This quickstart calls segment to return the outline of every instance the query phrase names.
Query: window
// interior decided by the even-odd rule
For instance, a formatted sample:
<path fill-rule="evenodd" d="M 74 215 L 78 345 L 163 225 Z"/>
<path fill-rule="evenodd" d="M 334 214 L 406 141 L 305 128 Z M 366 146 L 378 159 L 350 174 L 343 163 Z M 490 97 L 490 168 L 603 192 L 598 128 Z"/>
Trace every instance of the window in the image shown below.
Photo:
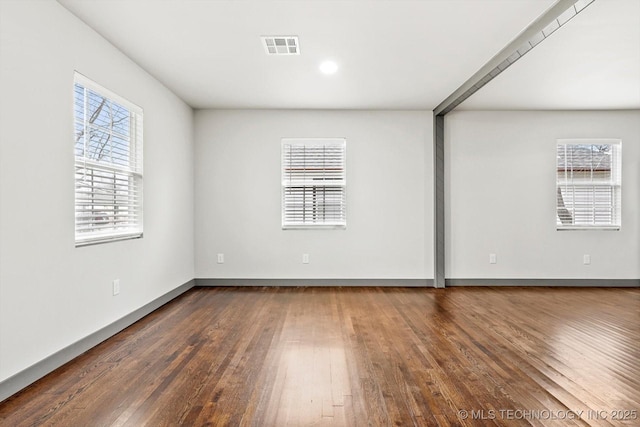
<path fill-rule="evenodd" d="M 556 193 L 557 229 L 619 229 L 621 225 L 621 141 L 609 139 L 595 140 L 581 140 L 557 140 L 557 188 Z"/>
<path fill-rule="evenodd" d="M 143 168 L 142 145 L 143 114 L 141 109 L 98 85 L 80 74 L 76 73 L 74 81 L 75 167 L 75 236 L 76 246 L 109 241 L 141 237 L 143 232 L 142 201 Z"/>
<path fill-rule="evenodd" d="M 315 139 L 282 139 L 282 229 L 301 228 L 346 228 L 346 176 L 345 169 L 346 147 L 346 140 L 339 138 Z"/>

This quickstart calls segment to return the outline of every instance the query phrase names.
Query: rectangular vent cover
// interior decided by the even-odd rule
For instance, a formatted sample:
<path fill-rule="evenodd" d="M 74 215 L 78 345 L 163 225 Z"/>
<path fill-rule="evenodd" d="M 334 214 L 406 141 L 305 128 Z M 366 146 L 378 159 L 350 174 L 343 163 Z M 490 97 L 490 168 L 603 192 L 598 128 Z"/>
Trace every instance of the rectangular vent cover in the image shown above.
<path fill-rule="evenodd" d="M 265 51 L 269 55 L 300 55 L 298 36 L 264 36 L 261 37 Z"/>

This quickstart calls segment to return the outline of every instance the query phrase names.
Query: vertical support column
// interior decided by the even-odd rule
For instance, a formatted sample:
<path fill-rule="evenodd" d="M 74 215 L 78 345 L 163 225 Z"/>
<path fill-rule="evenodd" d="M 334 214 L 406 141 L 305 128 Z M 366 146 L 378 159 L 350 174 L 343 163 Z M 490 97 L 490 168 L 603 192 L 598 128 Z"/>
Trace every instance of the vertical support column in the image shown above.
<path fill-rule="evenodd" d="M 445 288 L 445 182 L 445 165 L 444 142 L 444 114 L 438 115 L 434 114 L 434 136 L 433 140 L 434 148 L 434 221 L 434 288 Z"/>
<path fill-rule="evenodd" d="M 444 148 L 444 116 L 451 111 L 514 63 L 579 13 L 596 0 L 556 0 L 555 4 L 525 29 L 520 34 L 434 109 L 434 238 L 434 287 L 439 288 L 444 288 L 446 279 L 445 270 L 445 161 Z"/>

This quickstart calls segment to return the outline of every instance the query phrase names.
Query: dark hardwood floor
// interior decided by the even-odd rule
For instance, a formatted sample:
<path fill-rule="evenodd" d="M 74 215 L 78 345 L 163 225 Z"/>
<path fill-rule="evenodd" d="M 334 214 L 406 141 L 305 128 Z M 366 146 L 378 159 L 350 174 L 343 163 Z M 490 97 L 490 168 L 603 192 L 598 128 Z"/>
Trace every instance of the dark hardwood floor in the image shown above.
<path fill-rule="evenodd" d="M 640 289 L 514 288 L 274 288 L 195 288 L 0 404 L 0 425 L 5 426 L 194 426 L 217 425 L 294 426 L 317 425 L 354 426 L 509 425 L 560 426 L 585 425 L 640 425 Z"/>

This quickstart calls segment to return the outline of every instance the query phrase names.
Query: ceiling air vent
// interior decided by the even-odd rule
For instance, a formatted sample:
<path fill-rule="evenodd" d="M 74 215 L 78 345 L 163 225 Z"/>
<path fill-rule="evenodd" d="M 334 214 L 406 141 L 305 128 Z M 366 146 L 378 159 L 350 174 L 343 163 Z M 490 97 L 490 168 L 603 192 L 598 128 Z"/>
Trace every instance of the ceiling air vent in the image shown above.
<path fill-rule="evenodd" d="M 299 55 L 300 53 L 298 38 L 297 36 L 264 36 L 261 37 L 265 51 L 269 55 Z"/>

